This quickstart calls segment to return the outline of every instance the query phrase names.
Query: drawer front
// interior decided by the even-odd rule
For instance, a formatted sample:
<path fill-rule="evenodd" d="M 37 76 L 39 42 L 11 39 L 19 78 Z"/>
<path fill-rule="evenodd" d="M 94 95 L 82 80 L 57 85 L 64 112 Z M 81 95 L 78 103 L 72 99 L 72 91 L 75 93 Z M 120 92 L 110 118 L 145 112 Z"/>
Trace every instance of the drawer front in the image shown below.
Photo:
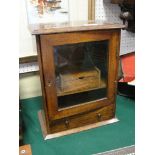
<path fill-rule="evenodd" d="M 113 104 L 106 106 L 103 108 L 102 108 L 92 111 L 78 115 L 70 117 L 67 117 L 63 119 L 52 121 L 51 120 L 50 127 L 51 133 L 53 133 L 63 131 L 70 129 L 71 129 L 84 126 L 87 125 L 88 125 L 102 121 L 110 119 L 114 117 L 115 115 L 115 105 Z"/>

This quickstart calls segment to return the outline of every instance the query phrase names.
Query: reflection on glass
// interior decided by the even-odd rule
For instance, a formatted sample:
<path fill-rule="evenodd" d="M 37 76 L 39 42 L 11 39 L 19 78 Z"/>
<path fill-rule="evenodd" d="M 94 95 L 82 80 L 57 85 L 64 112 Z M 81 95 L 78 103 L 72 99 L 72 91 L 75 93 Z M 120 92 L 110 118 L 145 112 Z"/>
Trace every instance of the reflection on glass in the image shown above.
<path fill-rule="evenodd" d="M 56 85 L 58 101 L 58 107 L 61 108 L 89 102 L 101 99 L 106 97 L 107 95 L 107 88 L 108 54 L 108 42 L 106 39 L 106 41 L 84 42 L 85 43 L 69 44 L 65 45 L 57 46 L 54 47 L 54 55 L 56 78 Z"/>

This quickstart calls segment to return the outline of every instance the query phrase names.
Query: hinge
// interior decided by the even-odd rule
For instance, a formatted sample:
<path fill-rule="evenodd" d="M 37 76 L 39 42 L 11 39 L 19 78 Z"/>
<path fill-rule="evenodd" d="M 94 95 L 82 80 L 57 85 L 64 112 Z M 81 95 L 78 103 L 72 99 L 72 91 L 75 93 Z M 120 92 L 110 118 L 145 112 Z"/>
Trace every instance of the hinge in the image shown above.
<path fill-rule="evenodd" d="M 119 59 L 119 48 L 117 46 L 116 51 L 116 59 Z"/>

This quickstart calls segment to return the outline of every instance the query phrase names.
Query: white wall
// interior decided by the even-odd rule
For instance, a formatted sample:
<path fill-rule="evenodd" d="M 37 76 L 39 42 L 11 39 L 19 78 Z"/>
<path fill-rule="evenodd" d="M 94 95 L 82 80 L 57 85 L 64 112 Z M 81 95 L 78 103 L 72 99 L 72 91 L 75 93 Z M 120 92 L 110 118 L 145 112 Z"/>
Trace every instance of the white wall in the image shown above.
<path fill-rule="evenodd" d="M 28 28 L 28 23 L 27 12 L 25 12 L 29 9 L 26 9 L 27 5 L 26 0 L 20 0 L 20 41 L 20 45 L 19 49 L 20 51 L 19 55 L 20 57 L 32 55 L 38 54 L 37 53 L 35 40 L 35 36 L 32 36 Z M 69 4 L 68 6 L 68 3 L 63 3 L 67 0 L 64 0 L 62 4 L 68 10 L 69 10 L 69 18 L 70 21 L 87 20 L 88 18 L 88 0 L 68 0 Z M 63 18 L 60 18 L 60 14 L 59 13 L 59 18 L 58 17 L 54 18 L 55 17 L 54 15 L 52 20 L 52 17 L 50 21 L 56 21 L 53 19 L 59 19 L 59 21 L 60 23 L 60 20 L 64 21 L 65 19 L 65 22 L 68 18 L 63 15 L 61 17 Z M 33 23 L 32 22 L 32 20 L 35 18 L 31 18 L 34 16 L 32 15 L 31 17 L 32 12 L 30 12 L 29 17 L 29 22 Z M 47 22 L 47 20 L 41 19 L 40 18 L 40 22 Z M 28 10 L 31 11 L 32 8 Z M 70 6 L 69 7 L 69 9 L 66 7 Z M 34 12 L 33 14 L 35 14 Z M 58 16 L 58 13 L 57 14 Z M 48 18 L 49 20 L 49 17 Z"/>
<path fill-rule="evenodd" d="M 70 19 L 70 21 L 75 21 L 84 20 L 88 20 L 88 0 L 69 0 L 69 9 L 70 15 L 69 13 Z"/>
<path fill-rule="evenodd" d="M 107 22 L 118 23 L 123 24 L 123 22 L 120 18 L 119 15 L 120 17 L 121 10 L 118 4 L 113 4 L 112 5 L 111 0 L 95 0 L 95 19 L 98 20 L 102 20 Z M 135 51 L 135 34 L 131 32 L 125 30 L 121 30 L 121 40 L 120 51 L 120 55 L 123 55 Z"/>
<path fill-rule="evenodd" d="M 25 0 L 20 0 L 20 6 L 21 4 L 20 11 L 20 54 L 18 55 L 23 56 L 25 56 L 37 54 L 36 49 L 35 37 L 31 35 L 27 27 L 28 23 L 27 19 L 26 6 Z M 28 74 L 30 75 L 25 75 L 21 77 L 20 76 L 19 86 L 20 98 L 22 99 L 29 98 L 37 96 L 39 96 L 43 93 L 41 93 L 41 88 L 39 75 L 33 74 Z M 70 17 L 69 15 L 70 21 L 84 20 L 88 20 L 88 0 L 69 0 L 69 7 Z"/>
<path fill-rule="evenodd" d="M 20 45 L 19 49 L 20 53 L 19 51 L 19 57 L 32 55 L 36 54 L 36 49 L 35 36 L 32 36 L 29 30 L 28 29 L 28 24 L 27 15 L 26 8 L 26 4 L 25 0 L 20 0 L 20 20 L 19 18 L 20 22 L 19 21 L 20 25 L 20 29 L 19 44 Z"/>
<path fill-rule="evenodd" d="M 20 99 L 24 99 L 33 97 L 37 96 L 41 96 L 42 95 L 41 88 L 40 78 L 38 74 L 32 73 L 30 73 L 26 75 L 22 75 L 21 79 L 20 77 L 19 86 L 19 91 Z"/>

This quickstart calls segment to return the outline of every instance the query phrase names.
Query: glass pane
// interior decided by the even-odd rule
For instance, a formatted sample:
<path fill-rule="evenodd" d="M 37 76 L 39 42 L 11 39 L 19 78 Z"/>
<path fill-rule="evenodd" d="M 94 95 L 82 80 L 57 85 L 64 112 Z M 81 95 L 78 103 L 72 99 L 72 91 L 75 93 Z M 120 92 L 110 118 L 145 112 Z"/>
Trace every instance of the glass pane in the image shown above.
<path fill-rule="evenodd" d="M 66 107 L 85 103 L 90 102 L 104 98 L 107 96 L 107 85 L 108 63 L 108 40 L 104 41 L 100 41 L 88 42 L 73 44 L 69 44 L 58 46 L 54 46 L 54 59 L 55 67 L 56 81 L 56 85 L 58 101 L 58 107 L 60 108 L 64 108 Z"/>

